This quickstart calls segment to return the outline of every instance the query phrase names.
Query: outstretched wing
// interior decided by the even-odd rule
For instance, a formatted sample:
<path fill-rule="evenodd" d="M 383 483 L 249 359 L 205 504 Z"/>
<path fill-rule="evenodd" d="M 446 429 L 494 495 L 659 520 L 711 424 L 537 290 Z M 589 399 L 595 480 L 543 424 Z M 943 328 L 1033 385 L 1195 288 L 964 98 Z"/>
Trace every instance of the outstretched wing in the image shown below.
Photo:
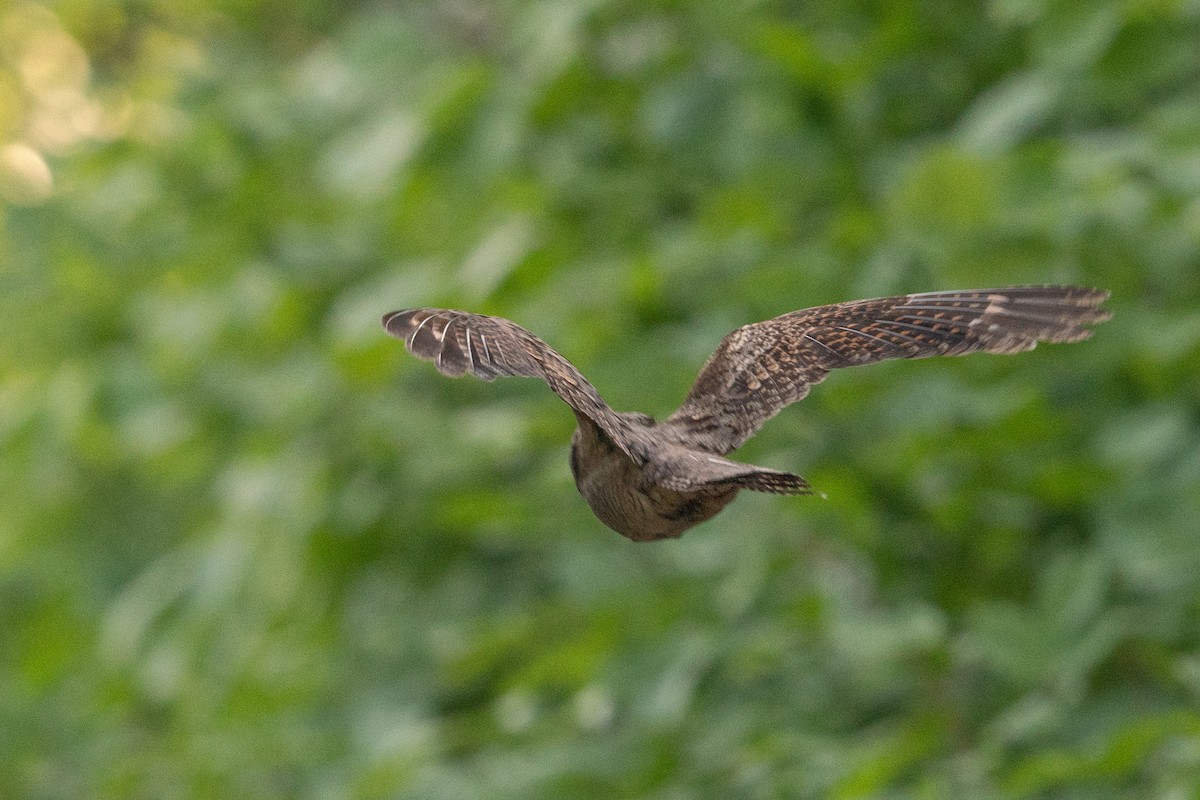
<path fill-rule="evenodd" d="M 1092 335 L 1086 325 L 1107 320 L 1111 314 L 1098 306 L 1108 297 L 1108 291 L 1068 286 L 1026 286 L 994 289 L 934 292 L 842 303 L 797 311 L 737 329 L 724 339 L 703 367 L 684 404 L 665 422 L 676 426 L 690 445 L 724 455 L 742 444 L 782 408 L 802 398 L 833 369 L 897 358 L 919 358 L 937 355 L 962 355 L 977 351 L 1008 354 L 1032 349 L 1039 341 L 1076 342 Z"/>
<path fill-rule="evenodd" d="M 643 463 L 646 457 L 630 432 L 628 424 L 608 406 L 591 383 L 568 360 L 531 332 L 506 319 L 453 310 L 425 308 L 391 312 L 383 317 L 382 324 L 389 334 L 404 341 L 409 352 L 421 359 L 433 362 L 442 374 L 456 378 L 468 373 L 487 381 L 503 376 L 540 378 L 580 416 L 589 419 L 608 435 L 617 446 L 638 463 Z"/>

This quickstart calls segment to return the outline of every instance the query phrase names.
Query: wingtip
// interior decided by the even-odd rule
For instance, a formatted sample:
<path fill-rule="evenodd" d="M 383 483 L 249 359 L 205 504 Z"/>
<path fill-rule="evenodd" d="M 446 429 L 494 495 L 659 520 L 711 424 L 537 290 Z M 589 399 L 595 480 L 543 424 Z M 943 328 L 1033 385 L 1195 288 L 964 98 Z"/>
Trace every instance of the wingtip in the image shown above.
<path fill-rule="evenodd" d="M 391 323 L 400 316 L 406 314 L 410 310 L 398 310 L 389 312 L 383 315 L 381 319 L 381 323 L 385 331 L 390 335 L 397 338 L 404 338 L 394 330 Z"/>
<path fill-rule="evenodd" d="M 1077 287 L 1080 292 L 1076 299 L 1079 306 L 1097 309 L 1111 297 L 1111 291 L 1107 289 L 1092 287 Z M 1111 312 L 1104 311 L 1103 313 L 1110 314 Z"/>

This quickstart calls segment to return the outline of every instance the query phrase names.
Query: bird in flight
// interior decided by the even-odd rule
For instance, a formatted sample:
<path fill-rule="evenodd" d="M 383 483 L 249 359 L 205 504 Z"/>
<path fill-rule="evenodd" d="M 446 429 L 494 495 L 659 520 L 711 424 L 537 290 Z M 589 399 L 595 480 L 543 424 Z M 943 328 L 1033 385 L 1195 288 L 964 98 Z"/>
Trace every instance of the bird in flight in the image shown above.
<path fill-rule="evenodd" d="M 597 517 L 611 529 L 637 542 L 672 538 L 719 513 L 742 490 L 784 494 L 812 494 L 811 485 L 800 476 L 725 458 L 779 411 L 802 398 L 833 369 L 896 359 L 983 352 L 1009 354 L 1033 349 L 1038 342 L 1077 342 L 1092 335 L 1087 325 L 1106 321 L 1111 314 L 1100 306 L 1110 294 L 1105 290 L 1068 286 L 1019 286 L 984 290 L 942 291 L 840 303 L 801 310 L 738 328 L 724 338 L 706 362 L 682 405 L 661 423 L 642 413 L 614 411 L 573 364 L 535 335 L 507 319 L 460 311 L 428 308 L 396 311 L 383 316 L 383 327 L 418 358 L 433 362 L 442 374 L 455 377 L 469 373 L 488 382 L 502 375 L 539 378 L 570 406 L 579 422 L 571 443 L 570 466 L 578 488 Z"/>

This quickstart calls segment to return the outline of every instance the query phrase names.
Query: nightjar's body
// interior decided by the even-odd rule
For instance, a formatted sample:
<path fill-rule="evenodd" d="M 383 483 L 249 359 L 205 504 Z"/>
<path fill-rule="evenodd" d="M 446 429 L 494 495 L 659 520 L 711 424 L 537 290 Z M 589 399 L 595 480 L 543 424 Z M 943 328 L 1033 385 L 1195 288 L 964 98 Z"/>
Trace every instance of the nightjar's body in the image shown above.
<path fill-rule="evenodd" d="M 383 317 L 383 326 L 416 356 L 434 362 L 441 373 L 456 377 L 468 372 L 487 381 L 505 375 L 541 378 L 573 409 L 579 424 L 571 443 L 571 468 L 579 490 L 602 523 L 636 541 L 672 538 L 719 513 L 742 489 L 783 494 L 809 494 L 813 490 L 801 476 L 725 459 L 782 408 L 803 398 L 831 369 L 892 359 L 965 354 L 972 352 L 1013 353 L 1031 349 L 1040 341 L 1075 342 L 1091 336 L 1085 325 L 1101 322 L 1110 315 L 1100 307 L 1108 292 L 1069 286 L 1030 286 L 997 289 L 927 293 L 851 302 L 797 311 L 732 331 L 710 356 L 681 407 L 660 424 L 644 414 L 615 412 L 574 366 L 532 333 L 505 319 L 450 310 L 422 309 L 394 312 Z"/>
<path fill-rule="evenodd" d="M 679 457 L 683 448 L 679 445 L 664 443 L 646 453 L 647 464 L 639 464 L 621 451 L 603 431 L 586 417 L 581 417 L 572 439 L 570 465 L 577 487 L 597 517 L 612 529 L 635 541 L 676 538 L 689 528 L 716 515 L 737 496 L 738 487 L 730 485 L 707 486 L 694 491 L 677 491 L 657 484 L 647 478 L 647 465 L 656 465 L 656 456 L 669 451 Z M 655 439 L 657 424 L 649 417 L 633 421 L 631 425 L 642 428 L 647 440 Z M 707 458 L 709 454 L 695 453 L 696 458 Z M 622 415 L 639 419 L 642 414 Z"/>

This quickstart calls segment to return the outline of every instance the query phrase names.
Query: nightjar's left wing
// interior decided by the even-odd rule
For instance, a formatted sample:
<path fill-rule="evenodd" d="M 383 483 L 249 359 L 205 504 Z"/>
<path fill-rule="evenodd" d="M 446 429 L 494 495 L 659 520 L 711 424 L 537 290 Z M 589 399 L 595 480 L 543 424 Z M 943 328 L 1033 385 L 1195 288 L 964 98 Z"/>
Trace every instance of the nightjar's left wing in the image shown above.
<path fill-rule="evenodd" d="M 580 416 L 590 419 L 624 452 L 637 463 L 645 462 L 644 449 L 625 421 L 607 405 L 595 388 L 572 363 L 531 332 L 507 319 L 454 310 L 423 308 L 391 312 L 383 317 L 382 324 L 390 335 L 403 340 L 409 352 L 421 359 L 433 362 L 442 374 L 456 378 L 468 373 L 489 382 L 500 376 L 531 377 L 541 379 Z"/>
<path fill-rule="evenodd" d="M 724 339 L 702 369 L 683 405 L 665 422 L 676 427 L 689 445 L 724 455 L 739 446 L 784 407 L 799 400 L 832 369 L 873 363 L 887 359 L 967 354 L 978 351 L 1009 354 L 1031 349 L 1039 342 L 1077 342 L 1093 333 L 1083 326 L 1108 320 L 1110 313 L 1099 306 L 1109 295 L 1108 291 L 1070 286 L 1021 286 L 996 289 L 934 292 L 842 303 L 797 311 L 735 330 Z"/>

